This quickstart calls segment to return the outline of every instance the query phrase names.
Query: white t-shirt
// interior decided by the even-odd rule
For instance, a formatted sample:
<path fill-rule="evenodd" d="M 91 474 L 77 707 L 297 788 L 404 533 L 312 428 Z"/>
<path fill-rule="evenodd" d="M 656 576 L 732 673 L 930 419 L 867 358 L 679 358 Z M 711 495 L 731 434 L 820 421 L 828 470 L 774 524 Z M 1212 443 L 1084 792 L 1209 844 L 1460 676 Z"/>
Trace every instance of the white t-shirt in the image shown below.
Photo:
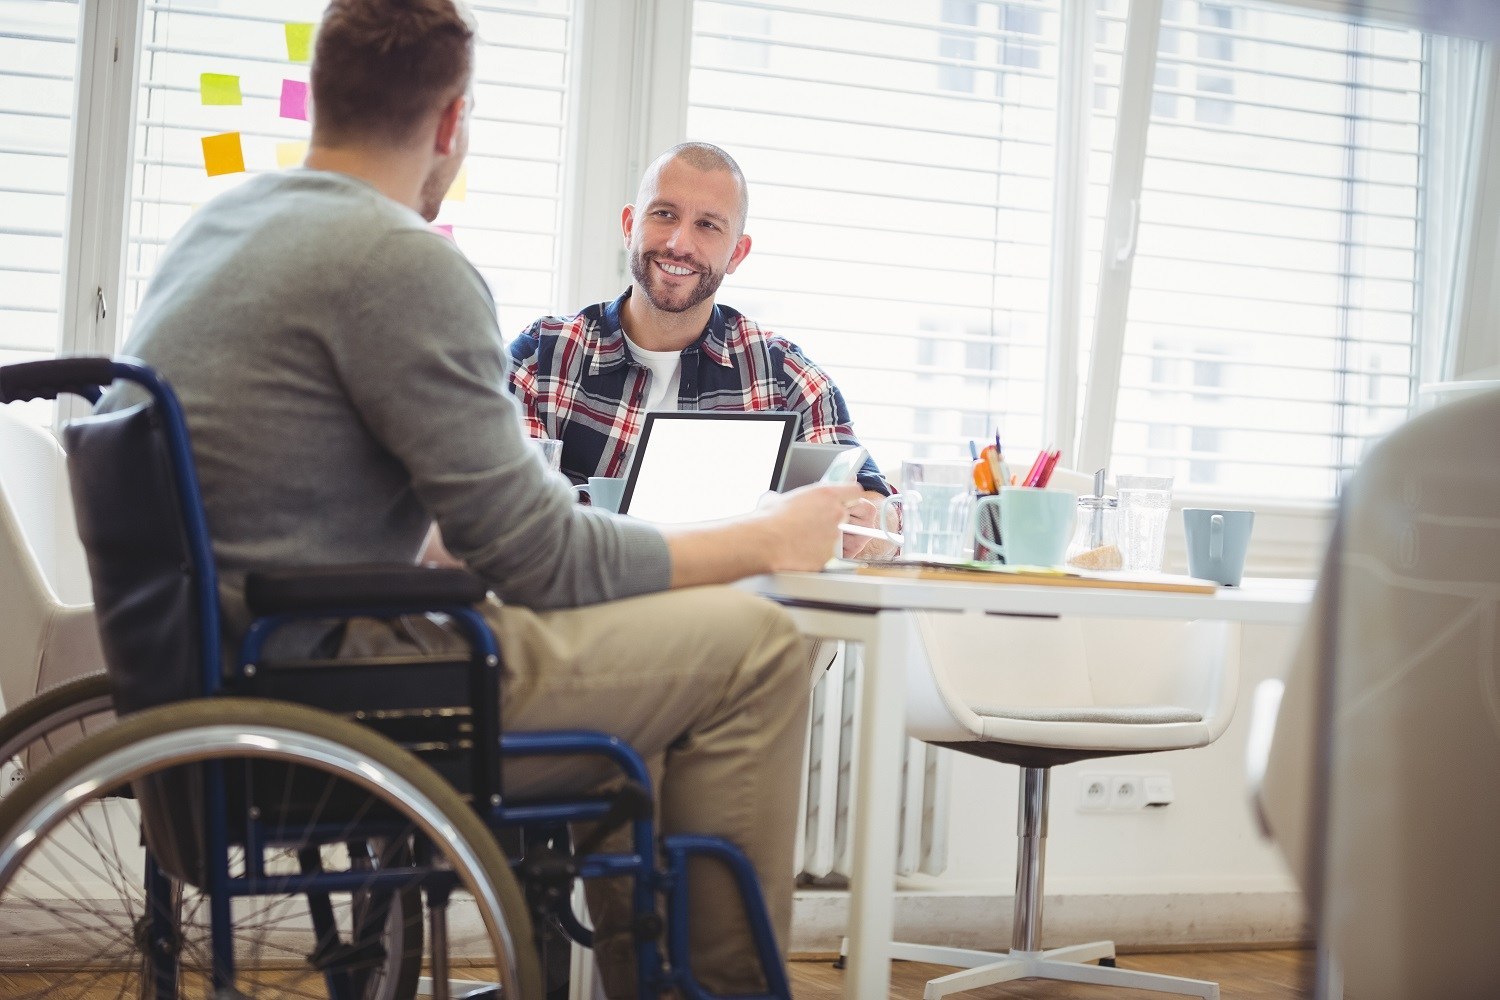
<path fill-rule="evenodd" d="M 677 410 L 681 378 L 681 351 L 653 351 L 644 349 L 626 334 L 632 355 L 650 370 L 652 376 L 644 410 Z"/>

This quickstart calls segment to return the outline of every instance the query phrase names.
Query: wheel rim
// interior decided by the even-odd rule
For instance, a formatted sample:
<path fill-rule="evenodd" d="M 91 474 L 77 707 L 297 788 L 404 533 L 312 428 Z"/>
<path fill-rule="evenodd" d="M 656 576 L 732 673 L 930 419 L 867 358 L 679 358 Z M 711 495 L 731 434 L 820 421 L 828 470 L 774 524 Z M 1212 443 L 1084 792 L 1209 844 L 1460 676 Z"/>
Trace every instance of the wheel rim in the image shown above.
<path fill-rule="evenodd" d="M 26 995 L 57 997 L 59 980 L 71 985 L 97 980 L 105 996 L 139 996 L 147 985 L 140 971 L 143 942 L 139 927 L 147 910 L 136 867 L 143 852 L 138 842 L 138 810 L 133 801 L 99 798 L 99 792 L 176 766 L 229 757 L 282 763 L 295 759 L 301 771 L 372 794 L 386 810 L 396 808 L 411 830 L 443 846 L 446 862 L 460 881 L 485 932 L 505 996 L 515 996 L 515 946 L 481 862 L 466 839 L 423 791 L 399 774 L 351 758 L 343 745 L 293 728 L 259 727 L 248 736 L 240 725 L 192 726 L 108 750 L 56 782 L 51 769 L 38 774 L 54 785 L 9 822 L 0 855 L 0 931 L 43 946 L 66 937 L 71 966 L 43 976 Z M 288 893 L 275 897 L 251 897 L 236 902 L 234 918 L 239 991 L 255 998 L 325 996 L 321 974 L 306 961 L 318 944 L 305 918 L 289 916 L 303 897 Z M 179 886 L 184 891 L 179 925 L 184 972 L 181 997 L 211 996 L 205 895 L 191 886 Z M 409 990 L 416 969 L 387 962 L 370 977 L 363 996 L 384 999 Z M 410 920 L 421 921 L 420 906 L 412 914 L 399 892 L 380 931 L 387 954 L 407 937 Z M 330 869 L 349 868 L 344 842 L 358 835 L 351 829 L 318 852 Z M 339 894 L 347 901 L 333 912 L 340 930 L 351 927 L 361 891 Z M 96 905 L 93 894 L 76 888 L 83 882 L 104 886 L 111 906 Z M 243 869 L 244 851 L 231 850 L 231 864 Z M 323 827 L 327 816 L 311 816 L 307 825 Z M 267 875 L 292 877 L 273 864 Z"/>

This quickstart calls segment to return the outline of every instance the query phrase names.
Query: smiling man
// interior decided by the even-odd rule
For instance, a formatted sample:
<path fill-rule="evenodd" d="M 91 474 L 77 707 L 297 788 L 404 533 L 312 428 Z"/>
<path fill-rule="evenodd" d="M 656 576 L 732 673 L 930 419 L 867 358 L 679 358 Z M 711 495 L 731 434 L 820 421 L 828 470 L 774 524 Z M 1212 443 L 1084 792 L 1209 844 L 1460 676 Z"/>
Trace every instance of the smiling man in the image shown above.
<path fill-rule="evenodd" d="M 546 317 L 533 324 L 511 344 L 511 387 L 521 403 L 531 435 L 563 440 L 562 469 L 572 478 L 625 475 L 647 410 L 793 411 L 801 414 L 800 440 L 857 444 L 843 397 L 831 379 L 795 346 L 714 299 L 724 277 L 734 272 L 751 251 L 751 237 L 744 232 L 748 208 L 748 188 L 739 166 L 722 148 L 692 141 L 669 149 L 647 168 L 634 203 L 622 209 L 622 229 L 632 277 L 631 286 L 615 301 L 594 305 L 571 317 Z M 874 463 L 868 461 L 858 476 L 868 499 L 876 502 L 891 491 Z M 855 556 L 870 540 L 845 534 L 845 555 Z M 864 505 L 854 520 L 873 523 L 873 504 Z"/>

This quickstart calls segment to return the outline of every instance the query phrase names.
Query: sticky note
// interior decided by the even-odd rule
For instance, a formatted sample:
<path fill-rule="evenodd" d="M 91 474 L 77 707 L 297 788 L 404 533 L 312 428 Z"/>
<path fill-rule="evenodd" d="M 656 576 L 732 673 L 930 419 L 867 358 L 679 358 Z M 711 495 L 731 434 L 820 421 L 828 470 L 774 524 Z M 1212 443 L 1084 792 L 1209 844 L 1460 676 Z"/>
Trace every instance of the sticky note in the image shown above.
<path fill-rule="evenodd" d="M 278 167 L 284 169 L 299 166 L 305 158 L 308 150 L 308 141 L 295 141 L 293 142 L 282 142 L 276 144 L 276 158 Z"/>
<path fill-rule="evenodd" d="M 240 132 L 231 132 L 203 137 L 202 144 L 206 171 L 209 176 L 215 176 L 245 171 Z"/>
<path fill-rule="evenodd" d="M 287 79 L 282 80 L 280 100 L 280 118 L 307 121 L 308 84 L 302 81 Z"/>
<path fill-rule="evenodd" d="M 446 194 L 443 200 L 461 202 L 466 199 L 467 184 L 466 179 L 466 166 L 461 166 L 459 171 Z"/>
<path fill-rule="evenodd" d="M 315 25 L 311 23 L 286 23 L 285 31 L 288 59 L 293 62 L 308 62 L 310 58 L 312 36 Z"/>
<path fill-rule="evenodd" d="M 206 105 L 239 105 L 243 104 L 240 86 L 240 78 L 236 75 L 209 73 L 201 73 L 200 78 L 200 86 L 201 104 Z"/>

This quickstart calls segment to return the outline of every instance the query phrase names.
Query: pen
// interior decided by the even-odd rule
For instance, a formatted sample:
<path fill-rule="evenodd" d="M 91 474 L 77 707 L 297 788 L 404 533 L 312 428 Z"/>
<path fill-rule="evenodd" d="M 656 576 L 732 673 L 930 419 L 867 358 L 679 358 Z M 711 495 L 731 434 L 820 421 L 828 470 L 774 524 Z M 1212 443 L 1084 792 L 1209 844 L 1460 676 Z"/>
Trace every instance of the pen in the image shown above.
<path fill-rule="evenodd" d="M 903 535 L 892 533 L 887 533 L 881 530 L 845 522 L 839 525 L 841 532 L 874 538 L 892 541 L 899 545 L 904 543 Z"/>
<path fill-rule="evenodd" d="M 1042 469 L 1050 453 L 1050 446 L 1039 451 L 1035 461 L 1022 480 L 1022 485 L 1028 487 L 1035 487 Z"/>

